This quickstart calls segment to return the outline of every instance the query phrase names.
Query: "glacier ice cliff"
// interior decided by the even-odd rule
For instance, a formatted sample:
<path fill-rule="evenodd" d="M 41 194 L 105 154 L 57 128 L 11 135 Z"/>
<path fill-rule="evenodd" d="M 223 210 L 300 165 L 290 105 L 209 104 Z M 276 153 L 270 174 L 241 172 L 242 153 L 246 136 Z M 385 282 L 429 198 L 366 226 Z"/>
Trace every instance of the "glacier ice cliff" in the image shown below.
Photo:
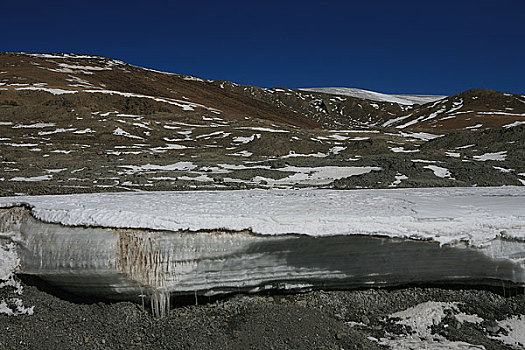
<path fill-rule="evenodd" d="M 525 285 L 525 216 L 521 214 L 525 207 L 525 190 L 493 189 L 470 189 L 443 193 L 428 191 L 362 191 L 361 198 L 354 192 L 340 191 L 235 191 L 233 198 L 252 208 L 259 207 L 253 214 L 253 226 L 249 212 L 214 211 L 214 201 L 222 202 L 222 207 L 229 207 L 227 193 L 202 192 L 194 207 L 181 201 L 185 193 L 158 193 L 159 201 L 169 208 L 157 213 L 148 206 L 142 213 L 139 226 L 132 218 L 135 211 L 140 212 L 140 199 L 154 200 L 155 192 L 145 196 L 116 195 L 103 197 L 95 206 L 97 195 L 49 196 L 0 198 L 0 236 L 17 244 L 19 262 L 18 273 L 36 276 L 70 293 L 119 300 L 149 300 L 154 314 L 162 316 L 169 310 L 171 298 L 186 295 L 209 295 L 270 290 L 321 288 L 352 288 L 368 286 L 389 286 L 416 283 L 446 283 L 498 285 L 505 283 Z M 359 212 L 371 214 L 371 209 L 364 206 L 340 208 L 344 196 L 351 196 L 360 205 L 369 197 L 384 208 L 372 232 L 366 225 L 369 215 L 359 221 Z M 297 218 L 309 218 L 311 224 L 310 233 L 302 231 L 309 228 Z M 263 229 L 264 219 L 275 232 Z M 208 212 L 204 210 L 204 204 L 206 195 L 209 201 Z M 404 212 L 398 221 L 394 221 L 397 211 Z M 465 213 L 478 213 L 477 217 L 465 217 Z M 281 213 L 272 223 L 272 212 Z M 149 227 L 144 213 L 149 213 L 151 220 Z M 465 231 L 471 221 L 472 232 Z M 130 209 L 130 200 L 138 206 Z M 167 203 L 166 196 L 171 196 L 171 204 Z M 417 227 L 424 228 L 418 236 Z"/>

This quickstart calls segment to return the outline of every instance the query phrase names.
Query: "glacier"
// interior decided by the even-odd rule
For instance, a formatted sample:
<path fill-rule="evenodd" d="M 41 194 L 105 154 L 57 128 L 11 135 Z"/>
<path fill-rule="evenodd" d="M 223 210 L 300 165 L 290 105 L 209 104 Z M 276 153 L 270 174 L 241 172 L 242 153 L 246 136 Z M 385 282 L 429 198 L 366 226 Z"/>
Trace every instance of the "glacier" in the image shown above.
<path fill-rule="evenodd" d="M 72 294 L 117 300 L 149 301 L 154 315 L 164 316 L 174 298 L 190 295 L 211 295 L 272 290 L 301 290 L 315 288 L 349 288 L 427 283 L 500 285 L 504 283 L 525 286 L 525 188 L 521 187 L 391 189 L 385 190 L 266 190 L 116 193 L 9 197 L 0 198 L 0 239 L 16 246 L 19 264 L 15 272 L 35 276 Z"/>

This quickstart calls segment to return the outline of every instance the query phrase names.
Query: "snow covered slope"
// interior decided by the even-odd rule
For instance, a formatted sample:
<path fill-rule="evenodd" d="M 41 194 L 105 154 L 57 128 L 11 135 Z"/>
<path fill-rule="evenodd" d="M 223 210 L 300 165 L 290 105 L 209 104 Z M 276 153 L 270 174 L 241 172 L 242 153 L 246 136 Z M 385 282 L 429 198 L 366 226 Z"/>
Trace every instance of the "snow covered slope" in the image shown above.
<path fill-rule="evenodd" d="M 325 93 L 327 94 L 347 96 L 355 97 L 373 101 L 397 103 L 403 105 L 423 104 L 436 101 L 444 98 L 448 96 L 432 95 L 397 95 L 385 94 L 372 91 L 355 88 L 333 87 L 328 87 L 324 88 L 303 88 L 299 90 Z"/>

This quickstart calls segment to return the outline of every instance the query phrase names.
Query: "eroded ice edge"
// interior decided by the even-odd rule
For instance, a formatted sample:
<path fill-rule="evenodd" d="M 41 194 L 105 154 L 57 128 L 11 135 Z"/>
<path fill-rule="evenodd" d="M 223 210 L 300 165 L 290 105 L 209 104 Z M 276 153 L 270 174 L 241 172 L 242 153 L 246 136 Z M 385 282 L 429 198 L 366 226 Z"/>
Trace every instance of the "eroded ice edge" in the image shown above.
<path fill-rule="evenodd" d="M 400 189 L 339 191 L 335 190 L 265 190 L 115 193 L 9 197 L 0 198 L 0 207 L 23 205 L 29 206 L 34 217 L 45 222 L 74 226 L 126 228 L 137 228 L 174 231 L 183 230 L 197 231 L 221 228 L 234 231 L 250 230 L 257 234 L 265 235 L 300 234 L 312 236 L 353 235 L 375 235 L 389 237 L 433 240 L 442 244 L 464 241 L 478 247 L 498 237 L 502 237 L 525 240 L 525 188 L 510 187 Z"/>
<path fill-rule="evenodd" d="M 72 293 L 124 300 L 150 299 L 155 313 L 162 315 L 169 307 L 170 298 L 180 295 L 209 295 L 242 291 L 254 292 L 269 289 L 346 288 L 374 285 L 380 286 L 413 283 L 438 283 L 525 284 L 525 187 L 492 188 L 446 188 L 336 191 L 332 190 L 272 190 L 112 193 L 0 198 L 0 234 L 18 247 L 18 272 L 37 276 Z"/>

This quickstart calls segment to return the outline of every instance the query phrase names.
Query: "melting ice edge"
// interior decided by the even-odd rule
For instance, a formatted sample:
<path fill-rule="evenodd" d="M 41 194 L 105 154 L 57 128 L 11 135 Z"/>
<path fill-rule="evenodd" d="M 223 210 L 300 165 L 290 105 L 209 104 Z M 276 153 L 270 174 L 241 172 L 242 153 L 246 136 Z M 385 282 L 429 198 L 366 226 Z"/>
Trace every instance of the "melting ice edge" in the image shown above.
<path fill-rule="evenodd" d="M 204 227 L 200 230 L 131 228 L 98 225 L 68 226 L 62 222 L 78 209 L 73 203 L 81 203 L 94 220 L 107 220 L 108 209 L 103 209 L 105 219 L 101 219 L 88 203 L 98 195 L 25 197 L 26 206 L 13 204 L 13 199 L 2 198 L 4 208 L 0 209 L 0 230 L 3 240 L 9 239 L 17 243 L 20 262 L 18 273 L 34 275 L 71 293 L 109 299 L 138 301 L 143 297 L 150 299 L 154 314 L 163 316 L 169 308 L 170 299 L 182 295 L 210 295 L 237 292 L 258 292 L 264 290 L 322 288 L 353 288 L 367 286 L 388 286 L 415 283 L 449 283 L 499 285 L 503 282 L 525 285 L 525 217 L 519 213 L 525 209 L 524 190 L 517 188 L 494 188 L 488 189 L 393 190 L 343 191 L 292 191 L 290 196 L 282 191 L 234 191 L 232 198 L 242 204 L 243 195 L 246 211 L 239 220 L 244 224 L 252 218 L 256 228 L 259 220 L 276 212 L 297 213 L 295 220 L 280 223 L 292 234 L 259 233 L 249 229 L 229 229 L 225 221 L 213 208 L 218 203 L 228 207 L 227 194 L 204 192 L 196 195 L 209 198 L 208 217 L 200 209 L 206 199 L 196 200 L 194 208 L 181 202 L 185 193 L 160 193 L 159 201 L 166 205 L 166 195 L 173 201 L 171 208 L 152 217 L 152 223 L 180 222 L 179 217 L 191 218 L 201 216 Z M 405 220 L 409 228 L 425 220 L 425 228 L 434 226 L 438 238 L 449 230 L 446 243 L 426 237 L 424 233 L 417 240 L 411 235 L 374 234 L 366 231 L 350 230 L 352 234 L 343 234 L 338 230 L 352 222 L 361 214 L 378 208 L 362 206 L 363 200 L 371 197 L 384 208 L 382 215 L 383 225 L 396 216 L 396 211 L 413 211 L 412 220 L 401 217 L 390 233 L 402 228 Z M 492 223 L 474 217 L 472 226 L 484 239 L 476 239 L 476 232 L 468 233 L 471 240 L 464 239 L 462 231 L 452 232 L 450 222 L 461 229 L 465 222 L 465 210 L 490 218 Z M 333 231 L 322 234 L 295 234 L 301 230 L 300 218 L 308 218 Z M 112 194 L 99 201 L 118 203 L 126 196 L 128 201 L 139 196 Z M 429 218 L 426 210 L 442 207 L 441 199 L 450 205 L 440 215 Z M 346 197 L 362 208 L 342 207 L 340 197 Z M 297 206 L 302 207 L 302 213 L 287 205 L 291 196 Z M 57 222 L 46 222 L 37 214 L 44 212 Z M 327 221 L 327 212 L 343 218 L 335 222 Z M 246 213 L 257 204 L 262 207 L 250 217 Z M 218 223 L 214 230 L 206 226 L 212 217 Z M 404 209 L 396 209 L 400 197 L 405 205 Z M 512 237 L 490 233 L 513 232 Z M 268 196 L 273 196 L 272 208 L 267 206 Z M 129 217 L 134 212 L 128 207 L 126 213 Z"/>

